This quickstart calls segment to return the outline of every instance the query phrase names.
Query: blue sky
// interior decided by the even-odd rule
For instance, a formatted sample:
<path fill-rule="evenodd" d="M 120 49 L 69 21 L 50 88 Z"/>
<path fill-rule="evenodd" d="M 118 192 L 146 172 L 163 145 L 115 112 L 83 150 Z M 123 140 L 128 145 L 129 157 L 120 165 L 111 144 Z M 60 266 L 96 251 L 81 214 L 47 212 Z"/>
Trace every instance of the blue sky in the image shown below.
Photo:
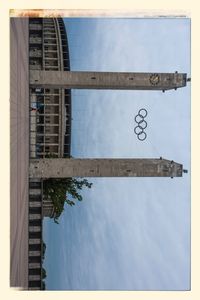
<path fill-rule="evenodd" d="M 83 191 L 84 200 L 73 207 L 66 207 L 58 226 L 46 218 L 44 222 L 44 239 L 47 244 L 45 267 L 47 271 L 47 289 L 59 290 L 190 290 L 190 84 L 184 88 L 163 93 L 159 91 L 104 91 L 72 90 L 73 108 L 72 133 L 72 156 L 77 157 L 147 157 L 163 157 L 181 163 L 189 172 L 181 178 L 93 178 L 89 180 L 94 183 L 92 189 Z M 176 71 L 190 74 L 190 19 L 85 19 L 65 19 L 69 42 L 71 66 L 71 70 L 117 71 L 172 72 Z M 147 123 L 147 139 L 143 142 L 138 141 L 134 133 L 134 117 L 142 106 L 148 110 Z"/>

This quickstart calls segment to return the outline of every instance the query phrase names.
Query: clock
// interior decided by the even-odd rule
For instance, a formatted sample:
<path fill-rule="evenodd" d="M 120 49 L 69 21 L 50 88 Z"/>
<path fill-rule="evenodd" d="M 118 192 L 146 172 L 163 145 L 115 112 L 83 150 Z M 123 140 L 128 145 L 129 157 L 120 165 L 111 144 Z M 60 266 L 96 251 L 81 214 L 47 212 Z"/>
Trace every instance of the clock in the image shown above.
<path fill-rule="evenodd" d="M 154 86 L 158 84 L 160 80 L 160 78 L 158 74 L 154 73 L 155 74 L 151 74 L 149 80 L 152 85 L 154 85 Z"/>

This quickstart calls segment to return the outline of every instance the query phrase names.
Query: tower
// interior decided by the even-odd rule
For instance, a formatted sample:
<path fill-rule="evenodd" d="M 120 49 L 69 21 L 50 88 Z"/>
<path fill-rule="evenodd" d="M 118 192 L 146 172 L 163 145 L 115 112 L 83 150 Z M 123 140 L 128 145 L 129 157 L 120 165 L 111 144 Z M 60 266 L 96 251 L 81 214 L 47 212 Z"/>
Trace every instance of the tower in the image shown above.
<path fill-rule="evenodd" d="M 181 177 L 183 172 L 185 172 L 182 165 L 172 161 L 167 160 L 162 158 L 158 159 L 90 159 L 76 159 L 70 158 L 58 159 L 37 159 L 31 160 L 30 165 L 30 177 L 39 178 L 50 178 L 83 177 L 172 177 Z"/>
<path fill-rule="evenodd" d="M 106 89 L 129 90 L 148 90 L 150 91 L 159 90 L 163 91 L 185 87 L 188 81 L 186 73 L 161 73 L 155 72 L 151 73 L 133 72 L 94 72 L 72 71 L 70 69 L 69 51 L 66 31 L 62 19 L 57 19 L 47 18 L 41 23 L 40 19 L 32 19 L 30 23 L 30 58 L 30 63 L 29 82 L 31 93 L 32 101 L 38 103 L 43 107 L 39 113 L 39 125 L 33 115 L 32 136 L 33 145 L 30 166 L 30 177 L 46 178 L 51 177 L 113 177 L 117 176 L 126 177 L 167 177 L 182 176 L 183 170 L 182 165 L 167 160 L 159 159 L 72 159 L 70 157 L 71 114 L 69 108 L 71 102 L 70 93 L 70 89 Z M 48 152 L 53 154 L 58 158 L 50 159 L 46 159 Z M 42 39 L 42 29 L 44 32 L 45 40 Z M 55 106 L 59 103 L 59 109 Z M 39 55 L 43 59 L 38 59 Z"/>
<path fill-rule="evenodd" d="M 30 70 L 30 86 L 35 87 L 33 86 L 48 88 L 55 87 L 53 88 L 82 89 L 101 89 L 136 90 L 160 90 L 164 91 L 167 90 L 180 88 L 186 86 L 187 78 L 187 74 L 183 73 L 179 74 L 178 72 L 172 73 L 157 73 L 115 72 L 99 72 L 57 71 L 48 71 Z"/>

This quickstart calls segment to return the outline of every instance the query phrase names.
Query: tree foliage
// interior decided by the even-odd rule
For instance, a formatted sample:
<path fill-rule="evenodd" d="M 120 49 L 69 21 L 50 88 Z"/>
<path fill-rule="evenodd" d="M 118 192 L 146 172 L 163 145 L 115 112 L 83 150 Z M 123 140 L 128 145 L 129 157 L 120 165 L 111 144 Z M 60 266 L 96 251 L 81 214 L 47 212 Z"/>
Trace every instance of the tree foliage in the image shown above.
<path fill-rule="evenodd" d="M 46 271 L 43 267 L 42 269 L 42 279 L 45 279 L 47 276 Z"/>
<path fill-rule="evenodd" d="M 45 290 L 46 289 L 46 285 L 45 281 L 42 281 L 41 286 L 41 290 Z"/>
<path fill-rule="evenodd" d="M 44 290 L 46 289 L 46 285 L 44 280 L 42 279 L 45 279 L 47 276 L 46 270 L 42 267 L 41 273 L 42 277 L 41 289 Z M 42 239 L 42 264 L 43 262 L 45 257 L 46 245 L 44 241 Z"/>
<path fill-rule="evenodd" d="M 52 202 L 54 207 L 54 216 L 53 216 L 55 223 L 58 223 L 58 219 L 63 211 L 64 209 L 64 204 L 66 203 L 71 206 L 75 205 L 75 201 L 72 201 L 75 200 L 82 201 L 82 196 L 80 192 L 84 187 L 91 188 L 92 184 L 93 183 L 89 183 L 86 179 L 81 179 L 81 180 L 74 178 L 49 178 L 51 179 L 44 180 L 43 185 L 44 191 L 44 195 L 47 199 L 51 199 Z M 70 194 L 73 199 L 73 200 L 68 199 L 67 195 Z"/>
<path fill-rule="evenodd" d="M 42 241 L 42 259 L 43 261 L 45 257 L 46 245 L 44 241 Z"/>

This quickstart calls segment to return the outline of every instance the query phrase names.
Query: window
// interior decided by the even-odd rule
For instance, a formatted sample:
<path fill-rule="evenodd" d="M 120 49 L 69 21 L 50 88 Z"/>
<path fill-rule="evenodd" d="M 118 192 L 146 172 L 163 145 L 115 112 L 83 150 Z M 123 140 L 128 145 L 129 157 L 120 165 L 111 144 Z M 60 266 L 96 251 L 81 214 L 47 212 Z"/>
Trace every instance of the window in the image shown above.
<path fill-rule="evenodd" d="M 29 201 L 32 202 L 41 202 L 41 195 L 36 195 L 32 194 L 34 195 L 29 195 Z M 30 185 L 30 188 L 33 189 L 34 187 Z M 32 184 L 34 183 L 29 183 Z"/>
<path fill-rule="evenodd" d="M 59 116 L 55 116 L 53 117 L 54 119 L 54 124 L 59 124 Z"/>
<path fill-rule="evenodd" d="M 41 207 L 33 207 L 29 208 L 29 213 L 32 214 L 41 214 Z"/>
<path fill-rule="evenodd" d="M 41 219 L 36 219 L 38 220 L 29 220 L 29 226 L 41 226 Z M 32 249 L 35 250 L 37 249 Z"/>
<path fill-rule="evenodd" d="M 39 133 L 43 133 L 44 131 L 44 127 L 42 126 L 37 126 L 37 132 Z"/>
<path fill-rule="evenodd" d="M 30 182 L 29 184 L 29 188 L 34 189 L 40 189 L 41 187 L 41 182 Z"/>
<path fill-rule="evenodd" d="M 43 135 L 39 136 L 37 134 L 36 139 L 36 143 L 43 143 L 44 141 L 44 136 Z"/>
<path fill-rule="evenodd" d="M 29 275 L 40 275 L 41 273 L 41 269 L 39 268 L 35 269 L 29 269 Z M 35 249 L 29 248 L 29 250 L 33 250 Z M 40 249 L 36 249 L 36 250 L 40 250 L 41 248 L 40 246 Z M 31 244 L 30 246 L 32 246 Z"/>
<path fill-rule="evenodd" d="M 44 116 L 40 116 L 39 114 L 39 121 L 38 119 L 39 122 L 37 123 L 44 124 Z"/>
<path fill-rule="evenodd" d="M 64 148 L 64 153 L 70 153 L 70 146 L 69 145 L 65 145 Z"/>

